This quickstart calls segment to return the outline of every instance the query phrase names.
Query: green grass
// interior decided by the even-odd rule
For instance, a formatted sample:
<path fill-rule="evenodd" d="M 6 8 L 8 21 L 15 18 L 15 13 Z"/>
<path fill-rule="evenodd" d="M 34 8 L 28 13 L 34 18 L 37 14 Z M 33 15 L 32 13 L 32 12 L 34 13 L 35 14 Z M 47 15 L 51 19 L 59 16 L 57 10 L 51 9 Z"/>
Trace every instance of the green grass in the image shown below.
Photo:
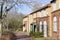
<path fill-rule="evenodd" d="M 35 38 L 39 38 L 43 37 L 43 33 L 35 32 L 31 31 L 30 34 L 30 36 Z"/>

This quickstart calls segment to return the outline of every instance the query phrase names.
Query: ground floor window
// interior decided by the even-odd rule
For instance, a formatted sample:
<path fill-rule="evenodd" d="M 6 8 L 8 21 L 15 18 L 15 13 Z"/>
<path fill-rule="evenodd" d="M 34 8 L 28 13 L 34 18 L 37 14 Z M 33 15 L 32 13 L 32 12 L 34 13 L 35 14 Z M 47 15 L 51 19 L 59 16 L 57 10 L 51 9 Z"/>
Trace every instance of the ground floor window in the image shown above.
<path fill-rule="evenodd" d="M 34 32 L 37 32 L 37 28 L 35 24 L 34 27 Z"/>
<path fill-rule="evenodd" d="M 44 37 L 47 37 L 47 22 L 45 20 L 43 24 L 44 24 Z"/>
<path fill-rule="evenodd" d="M 56 15 L 53 19 L 53 29 L 56 33 L 57 31 L 57 19 Z"/>
<path fill-rule="evenodd" d="M 42 32 L 42 22 L 41 20 L 40 25 L 39 31 Z"/>

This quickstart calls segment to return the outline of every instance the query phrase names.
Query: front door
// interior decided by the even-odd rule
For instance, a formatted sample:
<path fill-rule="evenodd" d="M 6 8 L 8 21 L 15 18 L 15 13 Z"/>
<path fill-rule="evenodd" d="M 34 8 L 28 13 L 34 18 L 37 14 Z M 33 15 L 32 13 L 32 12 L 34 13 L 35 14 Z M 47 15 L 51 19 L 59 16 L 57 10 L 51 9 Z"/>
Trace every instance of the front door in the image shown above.
<path fill-rule="evenodd" d="M 48 22 L 44 21 L 44 37 L 47 37 L 47 23 Z"/>
<path fill-rule="evenodd" d="M 35 24 L 34 27 L 34 32 L 37 32 L 37 28 Z"/>

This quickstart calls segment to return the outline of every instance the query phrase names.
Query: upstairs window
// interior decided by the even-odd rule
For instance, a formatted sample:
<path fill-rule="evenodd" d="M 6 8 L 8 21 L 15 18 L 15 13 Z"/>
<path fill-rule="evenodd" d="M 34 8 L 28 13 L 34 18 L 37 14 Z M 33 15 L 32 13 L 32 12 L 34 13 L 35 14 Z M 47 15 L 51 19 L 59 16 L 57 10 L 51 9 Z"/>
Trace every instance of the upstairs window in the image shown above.
<path fill-rule="evenodd" d="M 54 2 L 53 5 L 53 11 L 57 10 L 56 9 L 56 2 Z"/>
<path fill-rule="evenodd" d="M 57 32 L 57 19 L 56 15 L 53 19 L 53 27 L 55 32 Z"/>
<path fill-rule="evenodd" d="M 44 12 L 44 16 L 47 16 L 47 13 L 45 8 Z"/>
<path fill-rule="evenodd" d="M 40 17 L 42 17 L 42 11 L 40 11 Z"/>

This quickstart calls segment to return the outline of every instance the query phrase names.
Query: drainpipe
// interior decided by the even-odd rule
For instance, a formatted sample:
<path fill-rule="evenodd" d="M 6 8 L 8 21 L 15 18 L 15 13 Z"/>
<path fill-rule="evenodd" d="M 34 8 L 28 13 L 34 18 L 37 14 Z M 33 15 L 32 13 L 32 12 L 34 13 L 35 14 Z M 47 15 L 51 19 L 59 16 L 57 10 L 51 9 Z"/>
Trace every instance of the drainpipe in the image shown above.
<path fill-rule="evenodd" d="M 36 27 L 38 30 L 37 25 L 37 12 L 36 15 Z"/>
<path fill-rule="evenodd" d="M 36 14 L 36 23 L 37 31 L 39 31 L 37 23 L 37 12 Z"/>
<path fill-rule="evenodd" d="M 49 3 L 53 3 L 57 1 L 56 0 L 53 0 Z"/>
<path fill-rule="evenodd" d="M 29 24 L 30 26 L 29 21 L 29 14 L 28 17 L 28 33 L 29 31 Z"/>
<path fill-rule="evenodd" d="M 38 16 L 36 12 L 36 25 L 38 33 L 39 31 L 39 25 L 37 21 L 37 16 Z"/>

